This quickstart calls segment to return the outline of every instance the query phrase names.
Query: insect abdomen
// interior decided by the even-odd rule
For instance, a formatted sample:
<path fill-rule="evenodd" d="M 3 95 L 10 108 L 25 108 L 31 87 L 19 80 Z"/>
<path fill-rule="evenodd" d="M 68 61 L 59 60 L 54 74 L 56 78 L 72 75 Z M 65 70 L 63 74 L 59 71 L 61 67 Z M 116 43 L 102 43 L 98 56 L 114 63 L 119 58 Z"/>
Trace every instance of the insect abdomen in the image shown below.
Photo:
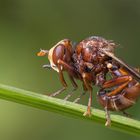
<path fill-rule="evenodd" d="M 102 95 L 99 91 L 98 95 L 98 99 L 100 103 L 103 107 L 107 107 L 108 110 L 115 111 L 119 111 L 124 110 L 134 105 L 137 99 L 139 98 L 140 94 L 140 84 L 139 84 L 137 85 L 136 85 L 126 89 L 122 92 L 121 93 L 114 96 L 107 96 L 107 93 L 103 94 Z"/>

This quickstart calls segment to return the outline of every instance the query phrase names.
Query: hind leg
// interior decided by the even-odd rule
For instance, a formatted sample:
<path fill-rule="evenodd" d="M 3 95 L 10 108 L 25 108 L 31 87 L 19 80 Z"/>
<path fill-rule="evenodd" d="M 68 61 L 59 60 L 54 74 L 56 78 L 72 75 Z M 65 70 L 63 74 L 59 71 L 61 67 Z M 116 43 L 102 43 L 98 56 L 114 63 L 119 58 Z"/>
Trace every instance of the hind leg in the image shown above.
<path fill-rule="evenodd" d="M 110 113 L 108 109 L 109 103 L 109 99 L 107 95 L 105 90 L 100 90 L 98 93 L 99 98 L 101 96 L 105 96 L 103 97 L 104 99 L 104 104 L 103 104 L 105 112 L 106 121 L 105 126 L 110 126 L 111 124 L 111 122 Z"/>
<path fill-rule="evenodd" d="M 111 126 L 111 121 L 110 114 L 107 108 L 107 105 L 104 109 L 105 111 L 106 121 L 105 126 Z"/>

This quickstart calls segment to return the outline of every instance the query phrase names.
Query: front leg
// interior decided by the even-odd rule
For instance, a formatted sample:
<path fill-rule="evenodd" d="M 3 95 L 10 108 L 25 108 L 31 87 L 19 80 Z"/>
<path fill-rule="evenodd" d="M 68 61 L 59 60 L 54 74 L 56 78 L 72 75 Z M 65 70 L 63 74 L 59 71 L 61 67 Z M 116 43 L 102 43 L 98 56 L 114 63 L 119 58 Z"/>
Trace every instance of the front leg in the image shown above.
<path fill-rule="evenodd" d="M 63 66 L 61 64 L 60 62 L 59 64 L 60 60 L 57 61 L 58 65 L 58 69 L 59 77 L 61 82 L 64 87 L 67 87 L 67 84 L 64 78 L 63 71 Z"/>
<path fill-rule="evenodd" d="M 74 88 L 72 90 L 64 99 L 64 100 L 68 100 L 72 95 L 74 91 L 78 88 L 78 86 L 75 81 L 74 78 L 75 77 L 77 77 L 77 73 L 73 67 L 62 60 L 59 59 L 57 63 L 58 63 L 58 68 L 60 72 L 60 79 L 62 83 L 62 84 L 66 83 L 63 76 L 62 71 L 62 69 L 66 71 L 68 74 L 70 80 Z"/>
<path fill-rule="evenodd" d="M 55 93 L 54 93 L 50 96 L 55 96 L 59 94 L 65 90 L 67 86 L 67 84 L 64 78 L 63 71 L 64 69 L 68 74 L 74 88 L 71 92 L 72 93 L 76 90 L 78 86 L 77 87 L 76 81 L 75 83 L 73 76 L 72 78 L 73 74 L 75 77 L 76 73 L 76 72 L 73 67 L 68 64 L 62 60 L 60 58 L 57 62 L 57 66 L 59 75 L 59 78 L 63 86 L 63 88 L 59 90 Z M 69 100 L 67 99 L 71 97 L 71 96 L 69 93 L 68 96 L 65 97 L 65 100 Z"/>
<path fill-rule="evenodd" d="M 65 80 L 63 74 L 62 68 L 58 61 L 57 69 L 58 68 L 58 74 L 59 74 L 59 78 L 63 86 L 61 89 L 54 93 L 49 96 L 53 97 L 63 92 L 66 89 L 67 85 L 66 81 Z M 59 60 L 58 60 L 59 61 Z"/>
<path fill-rule="evenodd" d="M 54 93 L 49 96 L 53 97 L 61 93 L 65 90 L 66 90 L 67 84 L 65 81 L 61 68 L 61 66 L 58 66 L 58 68 L 59 72 L 58 70 L 60 80 L 63 86 L 61 89 Z"/>
<path fill-rule="evenodd" d="M 63 92 L 66 88 L 67 85 L 65 84 L 63 84 L 63 87 L 57 91 L 49 95 L 50 97 L 54 97 L 59 94 Z M 46 64 L 42 66 L 43 68 L 48 69 L 52 69 L 51 65 L 50 64 Z M 61 80 L 62 82 L 64 78 L 62 78 Z M 63 73 L 58 74 L 61 75 Z M 62 77 L 64 76 L 60 76 L 60 78 Z"/>

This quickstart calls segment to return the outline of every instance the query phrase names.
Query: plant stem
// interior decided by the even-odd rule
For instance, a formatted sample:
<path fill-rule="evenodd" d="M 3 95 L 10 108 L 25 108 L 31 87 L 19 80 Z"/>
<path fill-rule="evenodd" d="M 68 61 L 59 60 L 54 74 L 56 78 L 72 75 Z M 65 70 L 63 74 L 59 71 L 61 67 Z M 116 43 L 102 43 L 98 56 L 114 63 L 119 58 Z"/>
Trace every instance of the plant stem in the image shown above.
<path fill-rule="evenodd" d="M 66 101 L 59 99 L 54 98 L 28 91 L 12 87 L 0 84 L 0 98 L 18 103 L 30 106 L 41 109 L 46 110 L 53 112 L 57 112 L 57 113 L 72 117 L 81 119 L 88 120 L 92 122 L 96 122 L 102 124 L 106 123 L 105 122 L 105 112 L 97 109 L 93 109 L 92 112 L 92 116 L 90 117 L 85 117 L 82 115 L 86 110 L 86 106 Z M 110 129 L 114 129 L 126 132 L 130 134 L 140 135 L 140 121 L 139 121 L 121 116 L 119 115 L 111 115 L 112 124 L 110 128 L 109 126 Z"/>

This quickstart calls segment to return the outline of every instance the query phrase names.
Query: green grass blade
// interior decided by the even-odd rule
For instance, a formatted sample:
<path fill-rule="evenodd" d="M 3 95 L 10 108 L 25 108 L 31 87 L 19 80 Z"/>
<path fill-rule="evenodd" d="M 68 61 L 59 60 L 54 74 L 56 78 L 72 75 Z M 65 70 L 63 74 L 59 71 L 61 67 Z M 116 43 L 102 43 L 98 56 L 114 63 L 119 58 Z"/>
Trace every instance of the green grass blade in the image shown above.
<path fill-rule="evenodd" d="M 92 112 L 92 116 L 90 117 L 85 117 L 82 115 L 86 110 L 86 106 L 66 101 L 59 99 L 54 98 L 28 91 L 12 87 L 0 84 L 0 98 L 22 104 L 45 110 L 58 113 L 64 115 L 69 116 L 80 119 L 92 121 L 90 122 L 96 122 L 104 125 L 105 121 L 105 112 L 97 109 L 93 109 Z M 139 135 L 140 137 L 140 121 L 128 118 L 118 115 L 111 115 L 112 124 L 110 128 L 109 126 L 109 129 L 114 129 L 125 132 L 130 134 Z"/>

